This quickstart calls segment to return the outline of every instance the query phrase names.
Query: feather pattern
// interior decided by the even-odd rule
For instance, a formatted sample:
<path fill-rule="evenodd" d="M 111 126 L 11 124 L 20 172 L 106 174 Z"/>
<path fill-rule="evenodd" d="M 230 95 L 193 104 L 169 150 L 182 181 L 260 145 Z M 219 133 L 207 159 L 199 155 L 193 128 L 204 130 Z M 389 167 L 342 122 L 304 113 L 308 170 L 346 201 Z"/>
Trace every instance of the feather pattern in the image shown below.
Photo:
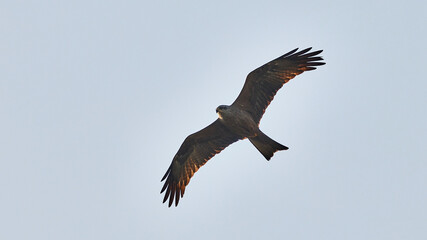
<path fill-rule="evenodd" d="M 165 203 L 169 198 L 169 207 L 172 205 L 175 199 L 175 206 L 177 206 L 181 197 L 184 195 L 185 189 L 194 173 L 210 159 L 215 155 L 231 144 L 243 138 L 231 132 L 217 118 L 217 120 L 205 128 L 187 137 L 184 141 L 174 158 L 170 166 L 163 177 L 161 181 L 166 180 L 161 191 L 162 194 L 166 189 L 163 201 Z"/>
<path fill-rule="evenodd" d="M 277 92 L 286 82 L 305 71 L 315 70 L 316 66 L 325 65 L 322 57 L 317 56 L 322 50 L 310 52 L 311 48 L 304 49 L 298 52 L 297 48 L 267 63 L 248 74 L 242 90 L 237 98 L 232 105 L 233 106 L 248 113 L 252 119 L 250 122 L 258 125 L 265 111 Z M 184 194 L 185 189 L 194 173 L 210 159 L 231 144 L 246 137 L 234 133 L 230 130 L 233 126 L 225 126 L 222 120 L 218 119 L 205 128 L 195 133 L 188 136 L 184 141 L 174 157 L 170 166 L 161 181 L 165 181 L 160 193 L 165 192 L 163 202 L 168 201 L 169 208 L 175 200 L 176 207 Z"/>
<path fill-rule="evenodd" d="M 298 52 L 298 47 L 280 57 L 273 60 L 254 70 L 248 74 L 247 78 L 242 90 L 237 98 L 232 105 L 237 105 L 251 114 L 255 122 L 259 123 L 265 111 L 277 92 L 283 85 L 296 76 L 304 72 L 316 69 L 316 66 L 324 65 L 323 58 L 318 56 L 323 50 L 309 52 L 312 48 L 308 48 Z"/>

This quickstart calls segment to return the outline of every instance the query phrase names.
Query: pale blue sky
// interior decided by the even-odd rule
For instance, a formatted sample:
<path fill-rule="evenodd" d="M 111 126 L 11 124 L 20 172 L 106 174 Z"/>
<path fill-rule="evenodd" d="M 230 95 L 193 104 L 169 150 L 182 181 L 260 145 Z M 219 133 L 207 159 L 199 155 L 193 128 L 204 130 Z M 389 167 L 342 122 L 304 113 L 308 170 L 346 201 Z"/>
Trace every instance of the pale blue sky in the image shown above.
<path fill-rule="evenodd" d="M 426 27 L 427 3 L 420 1 L 213 1 L 79 1 L 1 1 L 0 6 L 0 182 L 0 239 L 293 239 L 349 239 L 360 240 L 427 239 L 427 156 L 425 147 L 427 139 Z M 261 128 L 266 134 L 291 149 L 277 153 L 268 163 L 247 140 L 235 143 L 211 160 L 194 175 L 178 208 L 168 208 L 162 201 L 160 180 L 185 137 L 216 120 L 215 107 L 231 103 L 241 90 L 246 76 L 253 69 L 297 47 L 325 50 L 322 54 L 327 64 L 297 77 L 280 90 L 261 121 Z"/>

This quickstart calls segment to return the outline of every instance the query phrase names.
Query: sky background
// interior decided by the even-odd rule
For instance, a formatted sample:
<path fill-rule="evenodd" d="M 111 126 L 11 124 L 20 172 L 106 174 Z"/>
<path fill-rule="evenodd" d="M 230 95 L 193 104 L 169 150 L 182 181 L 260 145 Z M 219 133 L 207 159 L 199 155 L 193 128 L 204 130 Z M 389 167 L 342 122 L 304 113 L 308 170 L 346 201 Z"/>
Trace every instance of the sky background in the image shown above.
<path fill-rule="evenodd" d="M 94 1 L 6 1 L 0 4 L 0 239 L 294 239 L 345 239 L 364 240 L 427 239 L 427 85 L 426 81 L 427 1 Z M 247 140 L 235 143 L 213 158 L 194 175 L 178 208 L 162 204 L 161 179 L 185 137 L 217 119 L 215 108 L 219 105 L 232 103 L 242 88 L 246 76 L 251 70 L 297 47 L 320 49 L 327 64 L 293 79 L 280 90 L 261 121 L 261 129 L 272 138 L 291 149 L 276 153 L 269 163 Z"/>

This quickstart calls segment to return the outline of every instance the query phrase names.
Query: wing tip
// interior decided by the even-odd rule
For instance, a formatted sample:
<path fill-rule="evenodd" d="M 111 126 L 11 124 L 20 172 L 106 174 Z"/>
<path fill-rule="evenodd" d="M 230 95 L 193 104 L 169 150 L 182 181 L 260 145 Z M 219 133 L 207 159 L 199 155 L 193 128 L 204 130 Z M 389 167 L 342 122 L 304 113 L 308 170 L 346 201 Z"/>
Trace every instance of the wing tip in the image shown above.
<path fill-rule="evenodd" d="M 174 182 L 169 178 L 168 178 L 165 183 L 160 193 L 162 193 L 166 190 L 163 200 L 163 203 L 167 202 L 168 207 L 171 207 L 175 201 L 175 206 L 177 207 L 180 200 L 184 195 L 186 184 L 186 182 L 180 182 L 178 183 Z"/>
<path fill-rule="evenodd" d="M 318 56 L 319 54 L 323 52 L 323 50 L 317 50 L 312 52 L 308 52 L 313 48 L 311 47 L 298 52 L 291 56 L 289 57 L 294 57 L 298 59 L 300 62 L 300 64 L 304 65 L 304 69 L 305 71 L 309 71 L 317 69 L 316 66 L 321 66 L 326 64 L 322 56 Z"/>
<path fill-rule="evenodd" d="M 280 57 L 281 58 L 285 58 L 290 56 L 296 52 L 297 52 L 299 48 L 296 48 L 292 50 Z"/>
<path fill-rule="evenodd" d="M 167 176 L 169 176 L 172 166 L 172 164 L 171 164 L 166 172 L 163 177 L 162 176 L 161 182 L 165 180 Z"/>
<path fill-rule="evenodd" d="M 314 61 L 323 60 L 323 58 L 319 56 L 315 56 L 323 52 L 323 50 L 318 50 L 311 52 L 309 52 L 313 49 L 311 46 L 300 51 L 299 50 L 298 52 L 299 48 L 296 48 L 289 52 L 285 54 L 278 58 L 295 58 L 293 57 L 301 58 L 310 59 L 308 60 Z M 312 58 L 316 58 L 317 59 L 312 59 Z"/>

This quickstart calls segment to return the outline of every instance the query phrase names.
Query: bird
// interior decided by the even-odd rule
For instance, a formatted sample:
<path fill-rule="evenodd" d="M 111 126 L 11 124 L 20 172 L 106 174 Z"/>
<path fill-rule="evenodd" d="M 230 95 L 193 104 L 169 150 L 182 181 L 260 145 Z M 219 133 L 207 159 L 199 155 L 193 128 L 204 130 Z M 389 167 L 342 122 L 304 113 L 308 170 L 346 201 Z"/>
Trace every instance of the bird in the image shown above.
<path fill-rule="evenodd" d="M 274 153 L 281 150 L 286 150 L 289 148 L 281 144 L 270 138 L 259 129 L 259 123 L 265 111 L 277 92 L 283 85 L 296 76 L 306 71 L 315 70 L 317 66 L 324 65 L 323 58 L 319 54 L 324 50 L 311 51 L 312 47 L 299 51 L 297 48 L 257 68 L 248 74 L 242 90 L 234 102 L 230 105 L 221 105 L 216 108 L 216 112 L 219 116 L 214 122 L 201 130 L 186 137 L 161 180 L 161 182 L 166 180 L 161 190 L 161 194 L 166 191 L 163 199 L 163 203 L 169 200 L 168 205 L 170 208 L 175 199 L 175 206 L 178 206 L 179 201 L 184 195 L 185 189 L 194 173 L 210 159 L 231 144 L 239 140 L 247 138 L 264 157 L 266 160 L 270 160 Z"/>

